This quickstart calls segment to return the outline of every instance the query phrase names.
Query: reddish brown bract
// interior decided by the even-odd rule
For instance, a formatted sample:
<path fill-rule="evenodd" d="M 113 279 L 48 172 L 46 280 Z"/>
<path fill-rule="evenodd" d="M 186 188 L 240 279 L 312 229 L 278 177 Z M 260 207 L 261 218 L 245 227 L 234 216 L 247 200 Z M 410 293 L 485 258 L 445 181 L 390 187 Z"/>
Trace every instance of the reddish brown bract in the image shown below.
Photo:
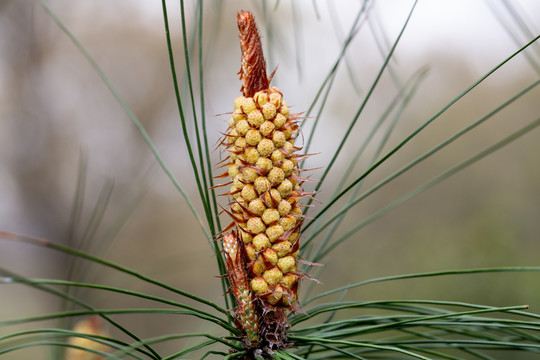
<path fill-rule="evenodd" d="M 244 81 L 241 90 L 244 96 L 251 97 L 258 91 L 268 89 L 269 85 L 269 81 L 266 72 L 266 66 L 259 34 L 252 13 L 248 11 L 240 11 L 237 16 L 237 19 L 241 49 L 241 69 L 239 73 L 240 79 Z"/>

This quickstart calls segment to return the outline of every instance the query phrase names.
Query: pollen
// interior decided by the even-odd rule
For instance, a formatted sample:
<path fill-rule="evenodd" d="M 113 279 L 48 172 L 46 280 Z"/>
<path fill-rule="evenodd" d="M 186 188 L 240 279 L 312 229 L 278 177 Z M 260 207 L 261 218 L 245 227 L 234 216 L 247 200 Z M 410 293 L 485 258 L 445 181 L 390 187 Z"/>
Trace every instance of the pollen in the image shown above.
<path fill-rule="evenodd" d="M 235 128 L 231 130 L 228 135 L 227 142 L 230 146 L 230 144 L 234 144 L 237 139 L 239 135 L 238 131 Z"/>
<path fill-rule="evenodd" d="M 293 174 L 294 168 L 295 168 L 295 164 L 292 160 L 288 159 L 284 159 L 282 163 L 281 169 L 282 169 L 287 177 Z"/>
<path fill-rule="evenodd" d="M 298 241 L 299 236 L 299 232 L 294 232 L 289 235 L 288 239 L 292 244 L 296 243 L 297 239 Z"/>
<path fill-rule="evenodd" d="M 287 141 L 283 146 L 283 151 L 288 154 L 292 154 L 294 151 L 294 146 L 292 142 L 291 141 Z"/>
<path fill-rule="evenodd" d="M 279 238 L 284 234 L 284 230 L 282 226 L 280 225 L 273 225 L 266 229 L 266 234 L 270 240 L 272 242 L 276 241 Z"/>
<path fill-rule="evenodd" d="M 273 104 L 276 108 L 280 108 L 281 106 L 282 97 L 280 93 L 276 92 L 269 94 L 269 102 Z"/>
<path fill-rule="evenodd" d="M 265 251 L 264 249 L 263 255 L 266 261 L 270 263 L 270 264 L 274 266 L 277 265 L 279 259 L 277 254 L 274 249 L 268 248 Z"/>
<path fill-rule="evenodd" d="M 257 149 L 253 147 L 248 147 L 245 151 L 244 153 L 245 161 L 249 163 L 250 164 L 256 164 L 256 163 L 260 157 L 260 155 Z"/>
<path fill-rule="evenodd" d="M 274 131 L 273 134 L 272 139 L 276 148 L 280 148 L 284 146 L 287 140 L 285 133 L 281 131 Z"/>
<path fill-rule="evenodd" d="M 282 198 L 286 198 L 291 194 L 293 189 L 293 185 L 291 181 L 287 179 L 281 182 L 282 183 L 278 186 L 277 190 L 280 194 Z"/>
<path fill-rule="evenodd" d="M 272 244 L 272 249 L 275 250 L 279 257 L 283 257 L 287 255 L 290 251 L 292 247 L 291 243 L 287 241 L 282 241 L 273 245 Z"/>
<path fill-rule="evenodd" d="M 285 288 L 290 289 L 295 285 L 298 279 L 298 278 L 296 275 L 292 274 L 285 274 L 280 282 L 280 284 L 284 286 Z"/>
<path fill-rule="evenodd" d="M 257 144 L 261 141 L 262 137 L 261 133 L 258 130 L 252 129 L 246 132 L 245 138 L 247 143 L 252 146 L 257 146 Z"/>
<path fill-rule="evenodd" d="M 269 173 L 267 177 L 268 177 L 268 179 L 271 183 L 278 184 L 283 182 L 285 178 L 285 174 L 283 170 L 282 169 L 278 167 L 274 167 Z"/>
<path fill-rule="evenodd" d="M 229 166 L 228 171 L 228 175 L 233 178 L 237 175 L 239 174 L 239 168 L 236 164 Z"/>
<path fill-rule="evenodd" d="M 272 161 L 268 158 L 264 157 L 262 157 L 257 160 L 256 164 L 255 164 L 257 168 L 259 168 L 262 172 L 267 173 L 272 169 L 273 165 Z"/>
<path fill-rule="evenodd" d="M 273 141 L 269 139 L 265 138 L 258 143 L 257 148 L 261 156 L 267 156 L 271 155 L 275 148 Z"/>
<path fill-rule="evenodd" d="M 269 225 L 270 224 L 278 221 L 280 216 L 278 210 L 271 208 L 265 210 L 261 218 L 265 224 Z"/>
<path fill-rule="evenodd" d="M 266 209 L 266 207 L 261 199 L 258 198 L 251 201 L 248 206 L 249 211 L 253 213 L 258 216 L 261 216 Z"/>
<path fill-rule="evenodd" d="M 253 239 L 253 244 L 257 252 L 259 252 L 267 248 L 271 245 L 269 238 L 264 234 L 257 234 Z"/>
<path fill-rule="evenodd" d="M 283 274 L 279 268 L 278 267 L 274 267 L 269 270 L 265 271 L 262 276 L 265 281 L 271 286 L 275 286 L 276 285 L 282 280 Z"/>
<path fill-rule="evenodd" d="M 236 124 L 235 128 L 240 135 L 244 136 L 250 130 L 250 126 L 248 122 L 244 119 L 240 119 Z"/>
<path fill-rule="evenodd" d="M 267 283 L 263 277 L 258 276 L 258 277 L 253 278 L 250 283 L 250 286 L 254 293 L 259 296 L 267 293 L 270 291 L 269 287 Z"/>
<path fill-rule="evenodd" d="M 244 113 L 248 115 L 254 111 L 258 110 L 257 109 L 257 108 L 253 99 L 254 98 L 249 98 L 243 97 L 243 100 L 241 104 L 241 108 L 243 112 Z"/>
<path fill-rule="evenodd" d="M 266 121 L 260 126 L 259 130 L 262 135 L 266 137 L 268 137 L 274 130 L 276 126 L 270 121 Z"/>
<path fill-rule="evenodd" d="M 292 216 L 283 216 L 279 221 L 279 223 L 283 228 L 286 231 L 288 231 L 294 228 L 296 224 L 296 219 Z"/>
<path fill-rule="evenodd" d="M 262 107 L 262 111 L 263 115 L 266 120 L 270 120 L 274 118 L 276 114 L 276 106 L 272 103 L 271 102 L 264 104 Z"/>
<path fill-rule="evenodd" d="M 245 244 L 248 244 L 252 242 L 253 238 L 254 237 L 250 234 L 244 231 L 240 231 L 240 236 L 242 240 Z"/>
<path fill-rule="evenodd" d="M 291 211 L 292 207 L 290 203 L 286 200 L 281 200 L 281 202 L 279 202 L 278 209 L 279 215 L 282 217 L 286 215 Z M 283 228 L 286 230 L 288 230 L 284 228 L 286 227 Z M 282 225 L 283 227 L 283 224 Z"/>
<path fill-rule="evenodd" d="M 244 114 L 241 109 L 238 109 L 233 112 L 232 117 L 235 122 L 236 123 L 242 120 L 245 120 L 246 118 Z"/>
<path fill-rule="evenodd" d="M 267 177 L 261 176 L 257 178 L 254 183 L 255 188 L 258 194 L 262 194 L 266 192 L 271 189 L 271 184 Z"/>
<path fill-rule="evenodd" d="M 275 128 L 279 129 L 283 127 L 286 123 L 287 121 L 287 117 L 284 115 L 280 113 L 278 113 L 275 118 L 273 122 Z"/>
<path fill-rule="evenodd" d="M 287 117 L 289 114 L 289 109 L 288 105 L 284 102 L 283 101 L 280 109 L 280 113 L 285 116 Z"/>
<path fill-rule="evenodd" d="M 273 292 L 267 297 L 267 301 L 271 304 L 274 305 L 278 303 L 283 297 L 286 294 L 282 286 L 277 284 Z"/>
<path fill-rule="evenodd" d="M 281 197 L 279 193 L 275 188 L 271 188 L 270 191 L 266 192 L 263 197 L 265 204 L 267 204 L 267 207 L 271 207 L 275 208 L 279 203 L 281 201 Z"/>
<path fill-rule="evenodd" d="M 253 185 L 249 184 L 245 186 L 244 186 L 241 192 L 242 196 L 244 200 L 248 201 L 255 200 L 253 199 L 257 198 L 257 194 Z"/>
<path fill-rule="evenodd" d="M 243 175 L 244 181 L 247 183 L 252 183 L 256 180 L 259 175 L 258 175 L 257 171 L 252 168 L 248 167 L 245 168 L 241 170 L 241 175 Z"/>
<path fill-rule="evenodd" d="M 234 187 L 238 190 L 240 190 L 244 187 L 245 183 L 245 180 L 242 172 L 234 177 L 233 182 Z"/>
<path fill-rule="evenodd" d="M 255 248 L 252 244 L 248 244 L 244 247 L 247 258 L 251 261 L 255 261 L 257 258 L 257 253 Z"/>
<path fill-rule="evenodd" d="M 268 101 L 268 95 L 266 91 L 259 91 L 254 96 L 254 98 L 255 102 L 260 106 L 258 107 L 263 107 Z"/>
<path fill-rule="evenodd" d="M 276 165 L 280 163 L 285 159 L 285 155 L 284 152 L 279 149 L 275 150 L 274 150 L 271 155 L 271 159 L 273 162 Z"/>
<path fill-rule="evenodd" d="M 238 151 L 242 151 L 242 149 L 247 147 L 247 142 L 245 138 L 243 137 L 238 137 L 235 142 L 234 144 L 238 149 Z"/>
<path fill-rule="evenodd" d="M 234 110 L 238 110 L 242 108 L 241 107 L 245 100 L 245 98 L 244 96 L 240 96 L 236 98 L 235 97 L 234 104 Z"/>
<path fill-rule="evenodd" d="M 294 270 L 295 270 L 296 266 L 296 261 L 294 257 L 290 256 L 286 256 L 284 257 L 279 259 L 278 262 L 278 268 L 285 274 Z"/>
<path fill-rule="evenodd" d="M 258 258 L 252 266 L 252 271 L 255 276 L 259 276 L 263 274 L 266 269 L 264 262 L 262 259 L 263 258 Z"/>
<path fill-rule="evenodd" d="M 252 110 L 248 115 L 247 121 L 253 126 L 258 128 L 259 127 L 262 125 L 265 120 L 263 115 L 262 114 L 259 110 Z"/>
<path fill-rule="evenodd" d="M 246 229 L 251 233 L 255 234 L 259 234 L 265 231 L 266 227 L 260 217 L 251 217 L 247 222 Z"/>

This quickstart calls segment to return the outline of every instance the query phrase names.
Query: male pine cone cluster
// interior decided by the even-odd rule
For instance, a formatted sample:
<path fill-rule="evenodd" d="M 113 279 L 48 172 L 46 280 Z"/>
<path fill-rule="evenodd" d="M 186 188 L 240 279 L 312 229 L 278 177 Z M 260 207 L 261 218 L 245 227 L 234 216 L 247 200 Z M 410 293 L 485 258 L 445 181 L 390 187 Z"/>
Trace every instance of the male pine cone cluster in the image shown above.
<path fill-rule="evenodd" d="M 302 212 L 298 205 L 298 200 L 305 195 L 301 190 L 296 151 L 294 140 L 298 132 L 297 117 L 290 114 L 288 106 L 283 100 L 281 91 L 274 87 L 256 92 L 253 97 L 242 96 L 235 99 L 233 111 L 224 143 L 229 154 L 228 175 L 233 179 L 229 194 L 233 199 L 228 211 L 237 227 L 239 239 L 242 243 L 248 272 L 249 287 L 254 295 L 275 306 L 290 306 L 296 301 L 299 276 L 297 268 L 300 228 L 302 221 Z"/>

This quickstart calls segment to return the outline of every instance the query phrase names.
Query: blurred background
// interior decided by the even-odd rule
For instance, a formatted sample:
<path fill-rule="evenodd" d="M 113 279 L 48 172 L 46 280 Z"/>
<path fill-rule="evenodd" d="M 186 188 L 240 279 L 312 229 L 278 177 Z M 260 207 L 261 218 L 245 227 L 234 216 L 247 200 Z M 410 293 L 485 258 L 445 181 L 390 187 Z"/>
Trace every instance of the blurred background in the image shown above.
<path fill-rule="evenodd" d="M 117 101 L 79 51 L 37 2 L 4 0 L 0 2 L 0 231 L 14 232 L 80 248 L 221 304 L 222 294 L 214 255 L 181 195 L 156 163 L 152 153 Z M 317 292 L 371 278 L 417 272 L 498 266 L 540 266 L 540 133 L 538 129 L 438 185 L 413 198 L 358 232 L 324 260 L 325 268 Z M 326 203 L 360 143 L 397 94 L 396 81 L 404 83 L 422 68 L 429 71 L 385 146 L 383 155 L 477 80 L 539 33 L 540 2 L 532 1 L 454 1 L 420 1 L 390 63 L 317 198 Z M 253 10 L 260 28 L 269 72 L 279 65 L 273 84 L 279 87 L 295 113 L 307 110 L 338 56 L 363 1 L 336 2 L 210 1 L 204 3 L 203 46 L 205 111 L 210 145 L 216 145 L 241 85 L 236 74 L 241 64 L 235 13 L 241 9 Z M 124 0 L 64 1 L 49 1 L 49 5 L 93 57 L 146 128 L 166 162 L 199 211 L 202 212 L 181 129 L 170 71 L 160 2 Z M 326 166 L 375 78 L 406 19 L 413 2 L 397 1 L 369 2 L 369 19 L 362 20 L 338 73 L 309 152 L 321 153 L 308 160 L 306 168 Z M 447 111 L 366 180 L 365 190 L 462 128 L 484 116 L 539 77 L 540 47 L 536 44 L 504 66 Z M 540 116 L 540 90 L 534 89 L 474 130 L 361 202 L 342 223 L 336 237 L 404 194 Z M 533 312 L 540 313 L 539 273 L 515 273 L 465 276 L 385 283 L 362 288 L 348 295 L 356 299 L 442 299 L 500 306 L 530 304 Z M 66 279 L 74 258 L 48 249 L 0 239 L 0 267 L 26 277 Z M 60 311 L 61 299 L 22 285 L 0 284 L 0 320 Z M 116 318 L 143 338 L 169 333 L 214 329 L 196 319 L 151 315 Z M 74 271 L 87 282 L 98 282 L 174 298 L 181 298 L 98 265 L 78 261 Z M 178 2 L 169 2 L 170 24 L 185 110 L 191 119 Z M 152 305 L 126 296 L 79 289 L 77 295 L 98 308 L 138 308 Z M 196 96 L 199 92 L 195 29 L 197 8 L 192 0 L 185 3 Z M 347 183 L 364 172 L 382 137 L 382 131 L 370 144 Z M 43 347 L 5 354 L 4 359 L 48 358 Z M 0 329 L 0 335 L 37 325 L 23 324 Z M 177 344 L 164 344 L 163 349 L 173 352 Z M 303 134 L 308 134 L 313 123 L 308 120 Z M 77 202 L 82 204 L 80 213 L 73 213 Z M 217 164 L 220 150 L 211 153 Z M 55 320 L 38 326 L 57 326 Z M 311 177 L 318 178 L 323 170 L 316 170 Z"/>

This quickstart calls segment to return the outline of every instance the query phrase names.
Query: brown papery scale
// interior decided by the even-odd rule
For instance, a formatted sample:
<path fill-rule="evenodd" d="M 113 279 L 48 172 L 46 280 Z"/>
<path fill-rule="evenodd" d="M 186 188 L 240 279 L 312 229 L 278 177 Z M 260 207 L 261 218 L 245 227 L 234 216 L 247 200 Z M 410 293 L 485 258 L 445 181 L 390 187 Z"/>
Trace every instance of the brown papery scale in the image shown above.
<path fill-rule="evenodd" d="M 242 55 L 241 62 L 240 79 L 244 81 L 241 90 L 244 96 L 251 97 L 258 91 L 268 89 L 269 85 L 269 81 L 266 74 L 266 66 L 259 34 L 256 25 L 254 18 L 251 12 L 245 11 L 240 11 L 237 16 L 237 21 Z"/>

